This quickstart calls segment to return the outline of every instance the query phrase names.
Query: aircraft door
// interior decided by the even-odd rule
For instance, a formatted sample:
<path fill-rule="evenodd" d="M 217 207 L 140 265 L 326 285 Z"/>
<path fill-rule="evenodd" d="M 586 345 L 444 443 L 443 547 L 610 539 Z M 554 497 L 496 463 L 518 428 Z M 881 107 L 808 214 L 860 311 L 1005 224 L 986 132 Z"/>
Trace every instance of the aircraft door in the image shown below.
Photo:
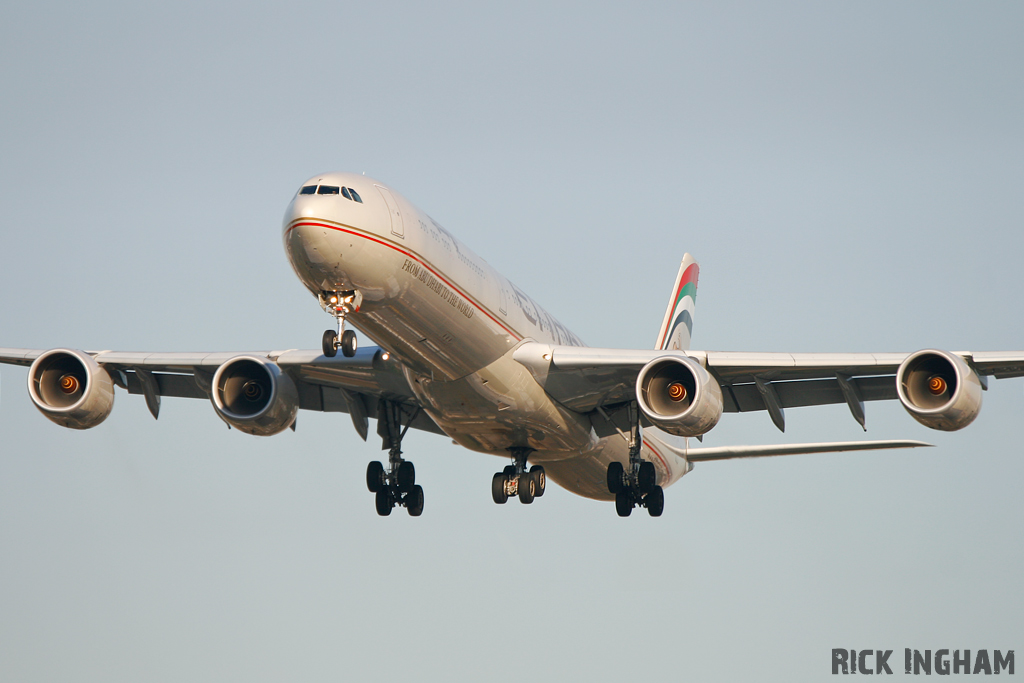
<path fill-rule="evenodd" d="M 404 239 L 404 223 L 400 208 L 392 193 L 385 187 L 379 185 L 375 185 L 388 207 L 391 223 L 391 230 L 393 234 Z"/>

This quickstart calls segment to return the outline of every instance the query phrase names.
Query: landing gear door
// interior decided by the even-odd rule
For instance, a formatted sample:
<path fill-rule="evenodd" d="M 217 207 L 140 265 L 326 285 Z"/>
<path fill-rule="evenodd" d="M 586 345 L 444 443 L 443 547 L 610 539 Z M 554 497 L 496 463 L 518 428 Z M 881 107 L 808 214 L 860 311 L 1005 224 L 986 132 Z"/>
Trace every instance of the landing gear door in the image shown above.
<path fill-rule="evenodd" d="M 404 239 L 404 223 L 399 206 L 389 189 L 379 185 L 375 185 L 388 207 L 391 224 L 391 233 Z"/>

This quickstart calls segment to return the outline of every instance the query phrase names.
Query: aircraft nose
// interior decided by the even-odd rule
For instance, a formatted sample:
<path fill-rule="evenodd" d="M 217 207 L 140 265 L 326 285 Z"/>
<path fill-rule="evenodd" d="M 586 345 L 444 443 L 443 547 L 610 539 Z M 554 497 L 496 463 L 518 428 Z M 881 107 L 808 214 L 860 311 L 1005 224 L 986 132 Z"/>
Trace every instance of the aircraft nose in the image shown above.
<path fill-rule="evenodd" d="M 302 218 L 318 218 L 315 202 L 309 198 L 304 196 L 298 196 L 288 206 L 285 212 L 283 224 L 286 231 L 291 225 L 295 221 Z"/>

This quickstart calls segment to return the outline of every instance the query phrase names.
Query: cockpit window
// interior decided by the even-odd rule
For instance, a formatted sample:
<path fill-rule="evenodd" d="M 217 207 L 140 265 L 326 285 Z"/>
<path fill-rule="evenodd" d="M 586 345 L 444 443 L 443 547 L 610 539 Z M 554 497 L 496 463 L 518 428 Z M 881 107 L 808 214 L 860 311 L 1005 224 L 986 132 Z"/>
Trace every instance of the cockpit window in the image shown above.
<path fill-rule="evenodd" d="M 315 194 L 324 195 L 336 195 L 340 194 L 347 199 L 360 203 L 364 203 L 359 194 L 354 189 L 345 187 L 320 185 L 308 185 L 301 188 L 299 192 L 300 195 L 311 195 Z"/>

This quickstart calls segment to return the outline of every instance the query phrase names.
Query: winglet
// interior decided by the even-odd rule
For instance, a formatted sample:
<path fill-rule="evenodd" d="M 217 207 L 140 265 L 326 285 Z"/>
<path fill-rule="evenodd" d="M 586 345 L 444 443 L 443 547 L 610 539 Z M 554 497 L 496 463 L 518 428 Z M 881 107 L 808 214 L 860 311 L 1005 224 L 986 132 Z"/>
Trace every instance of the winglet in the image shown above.
<path fill-rule="evenodd" d="M 691 254 L 686 253 L 683 257 L 655 347 L 658 350 L 687 350 L 690 346 L 699 266 Z"/>

